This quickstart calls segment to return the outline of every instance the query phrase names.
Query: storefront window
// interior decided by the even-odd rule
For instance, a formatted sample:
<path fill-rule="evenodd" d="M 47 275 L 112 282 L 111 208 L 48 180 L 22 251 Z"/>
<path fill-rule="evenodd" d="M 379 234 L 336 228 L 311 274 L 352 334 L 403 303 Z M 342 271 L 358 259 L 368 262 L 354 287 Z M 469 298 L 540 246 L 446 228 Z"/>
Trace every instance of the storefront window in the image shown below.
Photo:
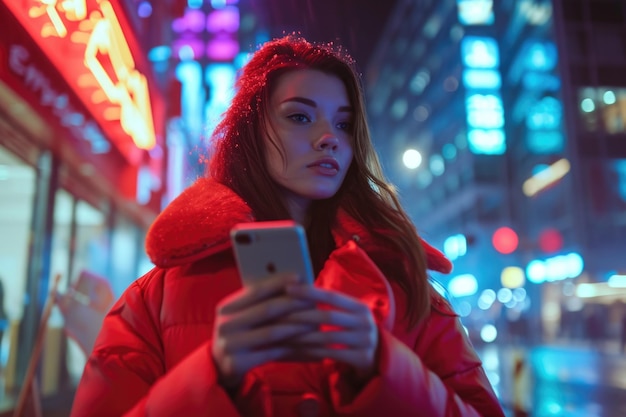
<path fill-rule="evenodd" d="M 2 239 L 0 239 L 0 382 L 8 391 L 16 386 L 16 368 L 17 360 L 19 323 L 24 313 L 24 302 L 29 252 L 29 238 L 35 188 L 36 173 L 34 169 L 24 163 L 4 149 L 0 147 L 0 230 L 2 230 Z M 4 389 L 0 393 L 0 409 L 4 409 L 5 398 Z"/>
<path fill-rule="evenodd" d="M 61 274 L 58 290 L 64 300 L 55 305 L 46 330 L 46 340 L 41 360 L 42 367 L 41 390 L 44 396 L 53 395 L 65 386 L 76 386 L 80 379 L 88 354 L 105 314 L 120 295 L 139 275 L 139 267 L 146 262 L 143 250 L 144 231 L 120 213 L 110 216 L 81 200 L 77 200 L 68 191 L 61 190 L 56 193 L 55 202 L 51 268 L 52 274 Z M 112 223 L 108 218 L 113 217 Z"/>
<path fill-rule="evenodd" d="M 53 276 L 59 273 L 60 279 L 57 290 L 62 294 L 66 291 L 71 280 L 70 274 L 71 272 L 70 265 L 72 253 L 72 221 L 74 204 L 74 199 L 67 191 L 59 190 L 55 196 L 54 219 L 51 250 L 51 272 Z M 41 360 L 42 371 L 41 390 L 44 396 L 52 395 L 57 392 L 65 374 L 64 361 L 59 360 L 64 356 L 64 352 L 72 347 L 68 345 L 64 332 L 64 320 L 59 308 L 55 305 L 49 318 L 46 333 L 45 344 Z M 82 370 L 84 359 L 79 361 L 78 367 Z"/>
<path fill-rule="evenodd" d="M 56 194 L 55 217 L 52 251 L 52 272 L 62 274 L 58 292 L 66 295 L 78 290 L 82 296 L 93 296 L 93 294 L 83 294 L 84 288 L 77 288 L 78 282 L 85 273 L 102 278 L 102 272 L 107 270 L 109 262 L 107 254 L 107 228 L 104 214 L 83 201 L 77 200 L 66 191 L 61 190 Z M 49 321 L 46 337 L 46 347 L 42 360 L 42 394 L 47 395 L 55 394 L 64 383 L 76 386 L 82 374 L 88 352 L 77 342 L 86 335 L 76 334 L 80 327 L 86 325 L 92 328 L 94 335 L 100 327 L 100 318 L 99 314 L 89 315 L 90 310 L 82 310 L 87 307 L 76 303 L 70 306 L 66 305 L 65 318 L 57 304 Z M 86 302 L 85 298 L 72 301 Z"/>
<path fill-rule="evenodd" d="M 74 275 L 80 274 L 81 271 L 86 270 L 90 272 L 104 277 L 108 277 L 109 273 L 108 267 L 110 259 L 110 247 L 105 214 L 87 203 L 83 201 L 78 201 L 76 209 L 76 238 L 75 251 L 72 268 Z"/>
<path fill-rule="evenodd" d="M 139 255 L 141 251 L 139 231 L 135 225 L 125 218 L 118 214 L 112 233 L 112 244 L 111 248 L 112 254 L 112 263 L 110 281 L 112 285 L 115 296 L 119 297 L 126 288 L 137 278 L 139 259 Z"/>
<path fill-rule="evenodd" d="M 61 278 L 59 286 L 59 290 L 64 290 L 67 286 L 70 279 L 70 263 L 72 235 L 72 222 L 74 199 L 69 193 L 64 190 L 59 190 L 56 194 L 55 200 L 53 233 L 52 237 L 51 270 L 53 274 L 60 274 Z"/>

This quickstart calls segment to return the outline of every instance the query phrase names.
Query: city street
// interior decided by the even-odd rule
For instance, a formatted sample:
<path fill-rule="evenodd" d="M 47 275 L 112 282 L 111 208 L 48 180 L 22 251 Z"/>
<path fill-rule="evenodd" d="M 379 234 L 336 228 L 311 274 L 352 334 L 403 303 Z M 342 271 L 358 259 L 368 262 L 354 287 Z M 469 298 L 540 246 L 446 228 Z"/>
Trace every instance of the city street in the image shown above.
<path fill-rule="evenodd" d="M 494 346 L 481 350 L 485 368 L 510 416 L 518 417 L 511 411 L 514 403 L 520 404 L 534 417 L 550 417 L 554 416 L 573 417 L 626 417 L 626 355 L 617 353 L 616 349 L 610 351 L 593 349 L 589 346 L 541 346 L 526 350 L 512 347 L 501 349 Z M 515 374 L 515 364 L 517 359 L 523 360 L 521 370 L 519 365 Z"/>

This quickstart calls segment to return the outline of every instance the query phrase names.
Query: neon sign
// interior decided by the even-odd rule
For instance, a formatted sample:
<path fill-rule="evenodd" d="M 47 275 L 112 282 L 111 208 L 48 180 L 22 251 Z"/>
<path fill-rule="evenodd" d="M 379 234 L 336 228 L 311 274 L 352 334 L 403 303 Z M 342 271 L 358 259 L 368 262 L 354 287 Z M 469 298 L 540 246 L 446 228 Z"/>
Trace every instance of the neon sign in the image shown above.
<path fill-rule="evenodd" d="M 501 77 L 498 69 L 500 61 L 497 41 L 493 38 L 488 37 L 466 36 L 462 41 L 461 49 L 464 66 L 463 75 L 463 80 L 466 87 L 466 110 L 468 130 L 467 138 L 471 152 L 478 154 L 490 154 L 494 155 L 503 154 L 506 150 L 506 138 L 504 128 L 505 121 L 502 101 L 499 92 L 501 84 Z"/>
<path fill-rule="evenodd" d="M 19 0 L 5 3 L 36 41 L 100 123 L 116 145 L 133 165 L 141 159 L 139 149 L 152 149 L 156 144 L 153 103 L 147 78 L 136 63 L 132 53 L 136 40 L 125 36 L 123 28 L 130 27 L 126 20 L 121 21 L 124 13 L 116 12 L 113 0 Z"/>
<path fill-rule="evenodd" d="M 11 45 L 9 52 L 9 67 L 11 71 L 23 79 L 27 88 L 37 95 L 40 104 L 51 109 L 53 115 L 79 139 L 88 142 L 92 153 L 97 154 L 107 153 L 110 149 L 110 144 L 105 137 L 96 123 L 75 105 L 66 93 L 57 90 L 41 69 L 32 61 L 28 50 L 20 45 Z"/>
<path fill-rule="evenodd" d="M 143 149 L 151 149 L 156 144 L 147 82 L 145 76 L 136 70 L 132 54 L 125 40 L 121 27 L 109 2 L 104 0 L 100 5 L 104 18 L 97 19 L 85 51 L 85 64 L 90 70 L 110 102 L 120 106 L 107 109 L 105 117 L 109 119 L 119 119 L 124 131 L 130 135 L 137 146 Z M 105 69 L 98 55 L 109 55 L 117 81 L 116 83 Z M 119 109 L 119 114 L 115 111 Z"/>
<path fill-rule="evenodd" d="M 74 21 L 79 21 L 85 19 L 87 10 L 85 0 L 64 0 L 60 2 L 56 0 L 38 0 L 38 5 L 34 6 L 29 9 L 29 16 L 36 18 L 46 14 L 51 21 L 44 24 L 42 28 L 41 35 L 45 37 L 53 36 L 64 37 L 69 33 L 60 15 L 63 14 L 67 20 Z"/>

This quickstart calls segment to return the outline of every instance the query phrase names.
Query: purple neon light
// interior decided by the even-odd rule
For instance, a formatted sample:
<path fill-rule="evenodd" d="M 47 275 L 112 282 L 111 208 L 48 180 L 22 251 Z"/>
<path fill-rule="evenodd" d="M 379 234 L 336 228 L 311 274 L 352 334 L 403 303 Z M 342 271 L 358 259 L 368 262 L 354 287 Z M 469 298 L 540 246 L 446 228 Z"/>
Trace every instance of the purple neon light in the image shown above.
<path fill-rule="evenodd" d="M 178 58 L 181 49 L 185 47 L 189 47 L 193 52 L 193 58 L 196 59 L 200 58 L 204 56 L 204 43 L 201 39 L 191 38 L 182 38 L 172 41 L 172 48 L 174 57 Z"/>
<path fill-rule="evenodd" d="M 205 14 L 201 10 L 191 9 L 187 9 L 183 17 L 176 19 L 172 22 L 172 30 L 177 33 L 181 33 L 189 31 L 197 33 L 203 32 L 205 28 Z"/>
<path fill-rule="evenodd" d="M 229 38 L 225 37 L 211 40 L 207 44 L 206 53 L 208 58 L 218 61 L 232 61 L 236 57 L 239 52 L 239 44 L 236 40 Z"/>
<path fill-rule="evenodd" d="M 222 9 L 215 10 L 208 14 L 206 23 L 206 27 L 209 32 L 214 33 L 223 32 L 234 33 L 238 31 L 240 22 L 239 9 L 233 6 L 229 6 Z"/>

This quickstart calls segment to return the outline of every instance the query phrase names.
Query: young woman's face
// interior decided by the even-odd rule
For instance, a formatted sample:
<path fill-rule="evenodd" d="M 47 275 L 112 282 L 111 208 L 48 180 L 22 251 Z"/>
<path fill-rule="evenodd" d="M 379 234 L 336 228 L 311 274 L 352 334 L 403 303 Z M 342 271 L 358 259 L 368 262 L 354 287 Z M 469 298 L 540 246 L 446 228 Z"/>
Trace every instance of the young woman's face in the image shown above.
<path fill-rule="evenodd" d="M 285 189 L 288 202 L 293 208 L 294 203 L 304 209 L 313 200 L 330 198 L 339 190 L 353 158 L 352 137 L 353 110 L 350 104 L 345 86 L 338 77 L 315 70 L 304 69 L 289 72 L 279 77 L 270 98 L 269 117 L 274 131 L 269 133 L 280 149 L 268 142 L 266 160 L 271 177 Z"/>

